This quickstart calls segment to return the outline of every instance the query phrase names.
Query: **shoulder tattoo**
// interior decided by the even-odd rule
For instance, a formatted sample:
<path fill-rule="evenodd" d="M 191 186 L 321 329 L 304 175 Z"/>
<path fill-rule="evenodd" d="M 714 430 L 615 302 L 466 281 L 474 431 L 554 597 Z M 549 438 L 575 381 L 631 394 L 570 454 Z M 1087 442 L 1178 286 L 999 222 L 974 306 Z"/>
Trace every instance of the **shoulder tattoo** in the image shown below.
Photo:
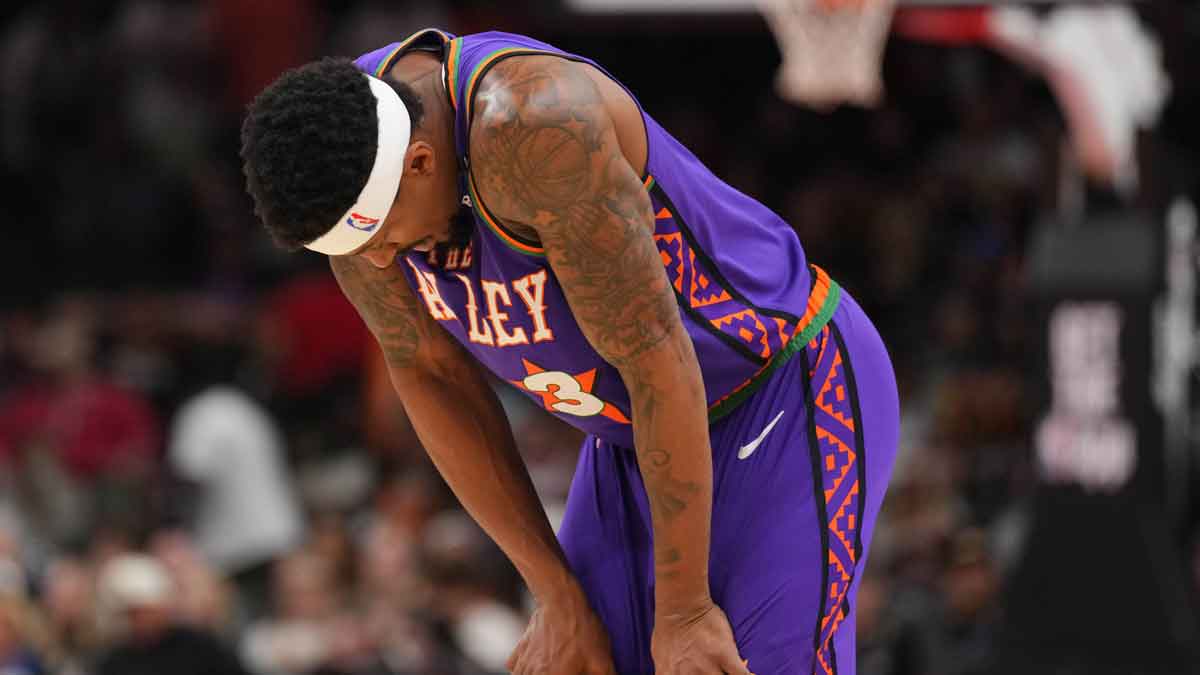
<path fill-rule="evenodd" d="M 641 181 L 621 152 L 613 124 L 596 86 L 581 65 L 552 55 L 507 58 L 490 71 L 480 90 L 471 135 L 474 175 L 481 194 L 496 215 L 535 229 L 579 325 L 600 354 L 618 367 L 625 366 L 681 328 L 677 306 L 652 235 L 654 221 L 650 201 Z"/>

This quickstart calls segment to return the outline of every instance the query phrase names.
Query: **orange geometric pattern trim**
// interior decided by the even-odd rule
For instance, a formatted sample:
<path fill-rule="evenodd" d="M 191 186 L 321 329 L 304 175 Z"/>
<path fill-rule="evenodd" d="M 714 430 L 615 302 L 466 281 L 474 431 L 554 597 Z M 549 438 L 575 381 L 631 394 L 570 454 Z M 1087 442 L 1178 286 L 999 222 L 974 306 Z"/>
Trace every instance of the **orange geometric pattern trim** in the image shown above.
<path fill-rule="evenodd" d="M 814 673 L 836 675 L 832 644 L 833 638 L 845 618 L 846 599 L 853 583 L 859 556 L 857 529 L 860 525 L 863 505 L 859 479 L 861 457 L 855 412 L 857 408 L 847 371 L 848 365 L 839 340 L 835 338 L 828 324 L 806 346 L 811 366 L 813 435 L 821 488 L 819 492 L 824 505 L 825 523 L 826 588 L 823 594 L 824 611 L 817 624 L 817 656 Z M 818 274 L 818 284 L 814 284 L 814 296 L 822 275 Z"/>

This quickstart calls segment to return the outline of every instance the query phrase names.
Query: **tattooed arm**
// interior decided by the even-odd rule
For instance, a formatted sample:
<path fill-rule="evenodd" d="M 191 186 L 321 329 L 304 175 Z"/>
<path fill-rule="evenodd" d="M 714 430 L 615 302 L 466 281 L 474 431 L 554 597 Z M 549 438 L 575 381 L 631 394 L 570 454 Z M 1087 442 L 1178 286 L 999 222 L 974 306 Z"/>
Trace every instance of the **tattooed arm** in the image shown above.
<path fill-rule="evenodd" d="M 580 64 L 550 56 L 511 57 L 496 65 L 480 85 L 471 135 L 473 169 L 482 200 L 499 217 L 538 236 L 579 326 L 598 353 L 617 368 L 631 396 L 637 456 L 652 509 L 656 582 L 655 658 L 659 673 L 673 673 L 689 659 L 686 646 L 672 646 L 668 627 L 694 625 L 713 610 L 708 581 L 713 472 L 704 388 L 697 359 L 652 237 L 654 219 L 648 194 L 621 151 L 614 126 L 597 88 Z M 702 637 L 727 643 L 725 651 L 698 665 L 707 673 L 714 666 L 740 674 L 741 662 L 728 663 L 732 639 L 727 622 Z"/>
<path fill-rule="evenodd" d="M 392 382 L 435 465 L 465 507 L 511 559 L 536 597 L 583 596 L 568 570 L 563 553 L 538 500 L 524 464 L 515 447 L 508 422 L 493 391 L 472 359 L 434 320 L 412 292 L 398 265 L 379 270 L 366 259 L 349 256 L 330 258 L 332 269 L 345 295 L 353 303 L 376 338 L 386 358 Z"/>

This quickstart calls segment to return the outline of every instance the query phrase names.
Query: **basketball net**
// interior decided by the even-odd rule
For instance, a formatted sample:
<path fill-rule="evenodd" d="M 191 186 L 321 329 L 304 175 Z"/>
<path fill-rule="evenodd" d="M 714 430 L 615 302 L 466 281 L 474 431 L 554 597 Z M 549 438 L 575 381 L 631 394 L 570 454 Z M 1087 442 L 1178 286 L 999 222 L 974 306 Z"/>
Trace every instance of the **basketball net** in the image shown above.
<path fill-rule="evenodd" d="M 882 97 L 881 60 L 896 0 L 759 0 L 759 4 L 778 42 L 783 61 L 776 79 L 777 91 L 786 100 L 820 109 L 826 109 L 842 103 L 873 107 Z"/>

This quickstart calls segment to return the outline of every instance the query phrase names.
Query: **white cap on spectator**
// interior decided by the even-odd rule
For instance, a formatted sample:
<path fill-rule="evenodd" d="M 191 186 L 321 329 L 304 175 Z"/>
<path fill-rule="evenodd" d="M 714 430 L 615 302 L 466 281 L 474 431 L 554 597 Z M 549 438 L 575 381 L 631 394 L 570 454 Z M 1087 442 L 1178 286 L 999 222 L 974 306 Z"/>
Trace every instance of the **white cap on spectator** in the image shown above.
<path fill-rule="evenodd" d="M 169 604 L 173 593 L 173 584 L 164 566 L 156 559 L 150 556 L 135 554 L 125 554 L 113 558 L 103 569 L 99 584 L 101 596 L 112 609 L 117 611 L 139 607 L 160 607 Z"/>

